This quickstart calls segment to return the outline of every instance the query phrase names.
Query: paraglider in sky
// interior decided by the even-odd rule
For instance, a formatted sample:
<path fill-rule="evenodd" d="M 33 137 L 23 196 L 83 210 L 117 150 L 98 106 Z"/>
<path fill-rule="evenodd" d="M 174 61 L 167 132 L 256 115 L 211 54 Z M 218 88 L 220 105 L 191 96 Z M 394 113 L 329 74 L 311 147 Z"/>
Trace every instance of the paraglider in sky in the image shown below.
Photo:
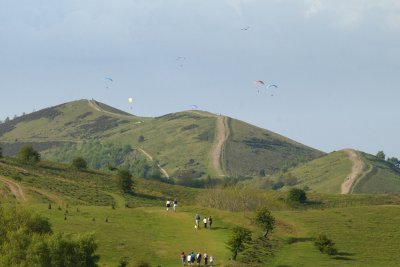
<path fill-rule="evenodd" d="M 132 107 L 133 99 L 134 98 L 130 97 L 129 96 L 128 101 L 130 104 L 130 109 L 134 108 Z"/>
<path fill-rule="evenodd" d="M 107 90 L 112 83 L 113 83 L 113 79 L 109 77 L 105 77 L 104 79 Z"/>
<path fill-rule="evenodd" d="M 278 88 L 278 86 L 277 85 L 272 83 L 265 85 L 265 82 L 262 80 L 257 80 L 253 83 L 260 85 L 260 86 L 264 86 L 268 89 L 273 88 Z M 258 90 L 257 92 L 259 93 L 260 91 Z M 273 96 L 273 94 L 270 95 Z"/>
<path fill-rule="evenodd" d="M 250 28 L 250 27 L 251 26 L 247 26 L 240 29 L 243 31 L 243 30 L 246 31 Z"/>
<path fill-rule="evenodd" d="M 258 80 L 254 81 L 254 83 L 259 85 L 264 86 L 265 84 L 265 82 L 261 80 Z M 259 94 L 259 89 L 257 91 Z"/>
<path fill-rule="evenodd" d="M 198 106 L 196 105 L 191 105 L 190 108 L 193 109 L 198 109 Z"/>
<path fill-rule="evenodd" d="M 179 62 L 180 62 L 180 67 L 182 68 L 184 66 L 183 62 L 186 61 L 186 57 L 182 56 L 180 56 L 175 59 Z"/>

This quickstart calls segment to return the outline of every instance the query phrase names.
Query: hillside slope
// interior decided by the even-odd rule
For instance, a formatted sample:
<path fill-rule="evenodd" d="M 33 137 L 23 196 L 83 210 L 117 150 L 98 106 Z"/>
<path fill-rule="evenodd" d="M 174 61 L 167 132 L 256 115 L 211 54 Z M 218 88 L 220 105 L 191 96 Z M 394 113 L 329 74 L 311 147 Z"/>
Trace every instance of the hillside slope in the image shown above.
<path fill-rule="evenodd" d="M 295 187 L 308 187 L 310 190 L 323 193 L 339 193 L 346 194 L 350 193 L 365 194 L 400 194 L 400 171 L 388 163 L 378 159 L 372 155 L 349 149 L 333 152 L 325 156 L 309 162 L 290 171 L 291 174 L 299 180 Z"/>
<path fill-rule="evenodd" d="M 271 132 L 234 119 L 202 111 L 194 110 L 169 114 L 154 118 L 138 117 L 93 100 L 79 100 L 41 110 L 17 118 L 0 125 L 0 141 L 5 155 L 16 155 L 20 146 L 29 143 L 42 152 L 44 158 L 68 163 L 74 155 L 84 155 L 96 157 L 96 153 L 92 153 L 87 149 L 92 149 L 96 145 L 87 145 L 99 143 L 112 146 L 110 150 L 122 150 L 129 146 L 139 153 L 132 155 L 130 149 L 124 149 L 126 153 L 117 159 L 112 157 L 99 159 L 90 158 L 91 166 L 97 169 L 104 169 L 108 165 L 118 165 L 130 160 L 140 158 L 147 158 L 155 164 L 166 177 L 170 176 L 177 179 L 192 179 L 203 178 L 209 175 L 216 177 L 225 175 L 242 176 L 255 175 L 262 169 L 272 173 L 291 166 L 317 158 L 323 153 Z M 76 154 L 65 153 L 67 147 Z"/>

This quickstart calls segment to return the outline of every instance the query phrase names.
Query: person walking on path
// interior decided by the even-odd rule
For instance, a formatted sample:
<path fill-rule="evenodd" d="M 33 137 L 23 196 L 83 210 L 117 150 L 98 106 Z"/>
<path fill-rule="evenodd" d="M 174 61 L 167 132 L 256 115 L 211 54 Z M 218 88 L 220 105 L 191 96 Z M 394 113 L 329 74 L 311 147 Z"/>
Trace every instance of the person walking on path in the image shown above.
<path fill-rule="evenodd" d="M 199 251 L 198 254 L 197 253 L 196 258 L 197 266 L 200 266 L 201 262 L 202 255 Z"/>
<path fill-rule="evenodd" d="M 191 256 L 190 263 L 191 261 L 191 266 L 193 266 L 195 262 L 196 256 L 193 251 L 192 253 L 191 251 Z"/>
<path fill-rule="evenodd" d="M 170 208 L 171 203 L 168 199 L 166 202 L 166 211 L 168 212 Z"/>
<path fill-rule="evenodd" d="M 208 261 L 208 255 L 209 254 L 205 253 L 203 255 L 204 261 L 204 263 L 207 267 Z"/>
<path fill-rule="evenodd" d="M 211 230 L 212 223 L 213 221 L 211 216 L 209 216 L 208 221 L 209 227 Z"/>
<path fill-rule="evenodd" d="M 186 260 L 186 256 L 184 252 L 182 252 L 181 255 L 181 261 L 183 266 L 185 266 Z"/>
<path fill-rule="evenodd" d="M 214 258 L 211 254 L 210 259 L 210 267 L 213 267 L 214 263 Z"/>
<path fill-rule="evenodd" d="M 199 229 L 200 215 L 198 214 L 195 215 L 196 228 Z"/>
<path fill-rule="evenodd" d="M 206 230 L 207 226 L 207 219 L 205 216 L 203 220 L 204 227 Z"/>
<path fill-rule="evenodd" d="M 177 203 L 177 199 L 175 198 L 173 202 L 173 207 L 175 213 L 176 211 Z"/>

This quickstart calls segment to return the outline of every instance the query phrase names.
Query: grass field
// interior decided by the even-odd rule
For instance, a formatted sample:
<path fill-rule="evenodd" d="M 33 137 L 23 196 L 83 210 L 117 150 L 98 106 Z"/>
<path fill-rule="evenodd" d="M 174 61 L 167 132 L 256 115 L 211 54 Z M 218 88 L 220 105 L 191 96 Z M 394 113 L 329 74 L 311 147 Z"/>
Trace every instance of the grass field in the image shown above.
<path fill-rule="evenodd" d="M 177 266 L 179 262 L 179 255 L 183 250 L 187 253 L 191 251 L 205 253 L 215 256 L 217 266 L 221 266 L 229 257 L 228 249 L 223 245 L 228 239 L 232 224 L 219 220 L 218 216 L 214 216 L 215 224 L 212 230 L 204 229 L 194 230 L 194 216 L 197 209 L 193 207 L 183 208 L 178 207 L 178 212 L 166 212 L 164 207 L 141 207 L 128 209 L 124 208 L 114 210 L 110 208 L 89 206 L 70 206 L 66 221 L 64 218 L 65 208 L 61 211 L 55 208 L 48 210 L 46 205 L 31 205 L 30 208 L 50 218 L 55 231 L 60 231 L 69 233 L 84 232 L 94 232 L 99 245 L 98 252 L 101 256 L 100 266 L 114 266 L 123 257 L 128 257 L 132 260 L 144 260 L 155 266 Z M 212 213 L 202 209 L 202 214 L 207 216 Z M 75 211 L 78 207 L 79 212 Z"/>
<path fill-rule="evenodd" d="M 251 200 L 268 207 L 276 218 L 276 227 L 270 237 L 266 247 L 257 245 L 262 231 L 252 223 L 253 211 L 243 211 L 231 212 L 214 208 L 207 208 L 204 199 L 198 198 L 210 191 L 202 189 L 194 189 L 142 179 L 135 179 L 135 195 L 126 196 L 120 193 L 115 184 L 115 179 L 110 174 L 90 171 L 79 172 L 63 164 L 43 162 L 37 165 L 25 165 L 13 159 L 0 159 L 0 188 L 2 205 L 9 203 L 18 203 L 31 211 L 39 213 L 49 218 L 55 232 L 77 233 L 93 232 L 99 245 L 98 253 L 101 257 L 100 266 L 116 266 L 122 257 L 128 257 L 131 261 L 144 260 L 155 266 L 180 266 L 180 252 L 206 252 L 216 258 L 216 266 L 230 266 L 230 253 L 226 245 L 233 227 L 239 225 L 252 229 L 254 242 L 248 251 L 238 257 L 238 261 L 247 260 L 255 253 L 263 263 L 246 265 L 238 264 L 233 266 L 397 266 L 400 259 L 398 252 L 400 235 L 400 196 L 392 195 L 346 195 L 309 193 L 309 202 L 303 206 L 293 206 L 284 201 L 286 192 L 268 192 L 250 188 L 224 188 L 214 191 L 216 195 L 225 197 L 228 202 Z M 336 244 L 340 254 L 333 256 L 322 255 L 313 245 L 313 238 L 320 233 L 326 233 Z M 197 212 L 202 216 L 213 216 L 214 222 L 212 230 L 194 229 L 194 216 Z M 27 200 L 15 199 L 10 189 L 10 182 L 19 185 L 26 194 Z M 172 199 L 179 198 L 178 212 L 166 212 L 164 207 L 166 199 Z M 48 209 L 48 202 L 52 203 L 52 208 Z M 112 208 L 111 203 L 115 203 L 116 209 Z"/>
<path fill-rule="evenodd" d="M 400 206 L 367 206 L 365 207 L 357 207 L 323 210 L 316 210 L 304 212 L 277 212 L 277 217 L 292 222 L 302 230 L 294 234 L 299 241 L 286 245 L 277 253 L 275 258 L 271 262 L 272 266 L 397 266 L 400 259 L 399 249 L 400 229 L 398 226 L 400 223 Z M 340 254 L 334 256 L 329 256 L 321 254 L 313 245 L 309 238 L 315 237 L 319 233 L 325 233 L 335 242 Z"/>

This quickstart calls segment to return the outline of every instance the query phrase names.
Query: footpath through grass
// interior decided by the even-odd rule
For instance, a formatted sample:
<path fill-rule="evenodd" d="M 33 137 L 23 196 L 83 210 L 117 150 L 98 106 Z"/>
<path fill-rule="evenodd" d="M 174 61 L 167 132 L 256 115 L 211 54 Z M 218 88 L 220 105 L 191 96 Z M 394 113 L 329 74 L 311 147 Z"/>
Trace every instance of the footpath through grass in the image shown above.
<path fill-rule="evenodd" d="M 230 255 L 225 245 L 230 235 L 232 224 L 221 221 L 221 217 L 214 210 L 212 214 L 207 210 L 202 210 L 199 215 L 206 216 L 211 215 L 215 221 L 212 230 L 202 228 L 198 230 L 194 229 L 194 216 L 197 209 L 193 207 L 187 208 L 183 211 L 180 207 L 176 213 L 172 211 L 166 212 L 163 207 L 118 208 L 114 210 L 109 207 L 81 206 L 72 206 L 68 208 L 67 220 L 64 219 L 65 207 L 60 210 L 53 206 L 50 211 L 46 205 L 30 205 L 31 208 L 49 218 L 56 232 L 60 231 L 68 233 L 94 232 L 99 245 L 98 254 L 101 255 L 100 266 L 116 266 L 122 257 L 129 257 L 130 261 L 144 260 L 154 266 L 179 266 L 181 252 L 189 253 L 190 251 L 205 253 L 215 256 L 216 266 L 223 266 L 227 261 Z"/>

